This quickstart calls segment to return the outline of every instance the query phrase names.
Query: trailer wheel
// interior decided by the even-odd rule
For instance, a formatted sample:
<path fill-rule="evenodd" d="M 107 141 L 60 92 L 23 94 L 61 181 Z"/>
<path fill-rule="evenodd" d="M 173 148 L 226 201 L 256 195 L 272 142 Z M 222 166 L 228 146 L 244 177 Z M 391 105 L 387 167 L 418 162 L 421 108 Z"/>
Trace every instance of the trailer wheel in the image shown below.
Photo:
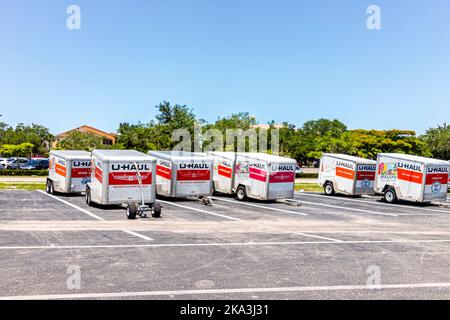
<path fill-rule="evenodd" d="M 91 196 L 91 192 L 89 188 L 87 188 L 85 193 L 87 194 L 85 194 L 86 204 L 89 206 L 93 205 L 92 204 Z"/>
<path fill-rule="evenodd" d="M 334 195 L 335 193 L 334 187 L 332 183 L 331 182 L 327 182 L 324 186 L 324 191 L 326 195 Z"/>
<path fill-rule="evenodd" d="M 244 186 L 239 186 L 237 189 L 236 193 L 237 197 L 238 200 L 241 201 L 245 200 L 247 196 L 246 195 L 246 191 Z"/>
<path fill-rule="evenodd" d="M 383 198 L 386 202 L 391 203 L 393 203 L 397 201 L 397 198 L 395 190 L 391 188 L 390 188 L 386 190 L 383 196 Z"/>
<path fill-rule="evenodd" d="M 161 204 L 159 202 L 155 202 L 153 205 L 152 216 L 154 218 L 159 218 L 161 215 Z"/>
<path fill-rule="evenodd" d="M 47 178 L 46 187 L 46 192 L 49 194 L 53 194 L 52 189 L 53 191 L 52 185 L 52 181 L 48 179 Z"/>
<path fill-rule="evenodd" d="M 136 219 L 137 209 L 138 208 L 134 205 L 128 205 L 126 209 L 126 214 L 128 219 Z"/>

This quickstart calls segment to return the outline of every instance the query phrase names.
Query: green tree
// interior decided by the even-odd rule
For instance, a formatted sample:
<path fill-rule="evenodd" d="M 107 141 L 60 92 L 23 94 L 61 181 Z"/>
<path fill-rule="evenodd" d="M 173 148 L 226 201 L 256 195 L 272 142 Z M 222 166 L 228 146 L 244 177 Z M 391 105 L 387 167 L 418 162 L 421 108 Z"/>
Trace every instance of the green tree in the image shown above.
<path fill-rule="evenodd" d="M 421 136 L 421 139 L 427 144 L 430 151 L 433 157 L 436 158 L 446 160 L 450 160 L 450 126 L 445 123 L 441 126 L 440 124 L 437 128 L 431 128 L 427 130 L 425 134 Z"/>

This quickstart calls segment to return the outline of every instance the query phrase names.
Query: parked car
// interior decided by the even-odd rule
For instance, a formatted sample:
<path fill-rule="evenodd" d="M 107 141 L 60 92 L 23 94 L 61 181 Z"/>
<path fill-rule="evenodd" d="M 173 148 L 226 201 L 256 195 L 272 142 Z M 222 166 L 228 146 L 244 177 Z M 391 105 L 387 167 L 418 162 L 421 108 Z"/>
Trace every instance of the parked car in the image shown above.
<path fill-rule="evenodd" d="M 49 168 L 49 159 L 43 158 L 37 158 L 39 159 L 34 159 L 28 160 L 28 161 L 24 167 L 21 169 L 30 170 L 44 170 Z"/>
<path fill-rule="evenodd" d="M 297 178 L 300 174 L 304 173 L 303 172 L 303 169 L 298 165 L 296 165 L 295 174 Z"/>
<path fill-rule="evenodd" d="M 21 169 L 27 165 L 28 160 L 27 158 L 17 157 L 13 157 L 8 159 L 7 160 L 5 168 L 8 169 Z"/>
<path fill-rule="evenodd" d="M 0 158 L 0 169 L 4 169 L 6 164 L 6 160 L 8 159 L 5 158 Z"/>

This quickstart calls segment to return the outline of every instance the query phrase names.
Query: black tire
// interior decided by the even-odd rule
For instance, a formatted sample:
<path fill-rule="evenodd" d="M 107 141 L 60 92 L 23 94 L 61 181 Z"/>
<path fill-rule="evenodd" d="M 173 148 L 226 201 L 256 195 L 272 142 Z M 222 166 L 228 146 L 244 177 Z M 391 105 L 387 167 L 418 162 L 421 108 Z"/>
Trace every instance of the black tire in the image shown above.
<path fill-rule="evenodd" d="M 47 194 L 51 194 L 51 180 L 47 179 L 46 186 L 46 192 Z"/>
<path fill-rule="evenodd" d="M 335 194 L 335 190 L 333 184 L 334 183 L 328 182 L 326 184 L 325 182 L 324 189 L 324 193 L 327 195 L 333 195 Z"/>
<path fill-rule="evenodd" d="M 384 192 L 383 197 L 384 201 L 386 201 L 388 203 L 395 203 L 397 200 L 397 196 L 395 190 L 391 188 L 389 188 Z"/>
<path fill-rule="evenodd" d="M 161 204 L 159 202 L 155 202 L 153 205 L 152 216 L 153 218 L 157 218 L 161 217 Z"/>
<path fill-rule="evenodd" d="M 92 206 L 91 192 L 89 188 L 87 188 L 85 193 L 85 197 L 86 203 L 88 206 Z"/>
<path fill-rule="evenodd" d="M 245 187 L 244 186 L 240 186 L 237 188 L 236 195 L 238 200 L 241 201 L 245 200 L 247 198 L 246 191 Z"/>
<path fill-rule="evenodd" d="M 137 209 L 138 208 L 134 205 L 128 205 L 126 209 L 126 214 L 128 219 L 136 219 Z"/>

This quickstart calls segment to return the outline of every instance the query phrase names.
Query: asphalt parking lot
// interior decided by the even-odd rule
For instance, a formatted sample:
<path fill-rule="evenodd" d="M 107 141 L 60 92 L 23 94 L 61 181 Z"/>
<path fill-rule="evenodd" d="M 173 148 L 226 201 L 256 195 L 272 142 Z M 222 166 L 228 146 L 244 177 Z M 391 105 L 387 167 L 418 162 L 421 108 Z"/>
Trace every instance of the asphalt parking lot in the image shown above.
<path fill-rule="evenodd" d="M 162 218 L 127 220 L 122 207 L 87 207 L 82 196 L 51 196 L 39 191 L 0 191 L 0 295 L 0 299 L 65 299 L 69 298 L 88 299 L 378 299 L 450 299 L 450 207 L 404 203 L 392 205 L 380 202 L 377 197 L 352 198 L 345 196 L 326 197 L 320 194 L 295 193 L 295 206 L 283 203 L 253 201 L 239 202 L 230 196 L 213 196 L 213 206 L 207 206 L 191 200 L 163 200 Z"/>

